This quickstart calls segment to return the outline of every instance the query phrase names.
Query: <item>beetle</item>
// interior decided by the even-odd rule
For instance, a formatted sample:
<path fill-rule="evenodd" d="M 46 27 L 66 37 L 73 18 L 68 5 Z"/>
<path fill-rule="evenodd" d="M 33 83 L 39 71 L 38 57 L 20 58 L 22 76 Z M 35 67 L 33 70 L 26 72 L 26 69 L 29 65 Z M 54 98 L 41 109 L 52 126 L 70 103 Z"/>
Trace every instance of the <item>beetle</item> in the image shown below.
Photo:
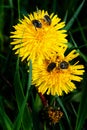
<path fill-rule="evenodd" d="M 56 67 L 56 63 L 54 62 L 52 62 L 48 65 L 47 70 L 49 72 L 50 72 Z"/>
<path fill-rule="evenodd" d="M 69 65 L 69 63 L 65 61 L 61 61 L 63 62 L 60 62 L 59 67 L 62 69 L 68 69 Z"/>
<path fill-rule="evenodd" d="M 50 25 L 51 25 L 51 19 L 48 15 L 44 15 L 44 22 L 45 20 L 47 24 Z"/>
<path fill-rule="evenodd" d="M 34 19 L 36 20 L 32 20 L 32 24 L 36 27 L 34 28 L 42 28 L 42 23 L 38 20 Z"/>

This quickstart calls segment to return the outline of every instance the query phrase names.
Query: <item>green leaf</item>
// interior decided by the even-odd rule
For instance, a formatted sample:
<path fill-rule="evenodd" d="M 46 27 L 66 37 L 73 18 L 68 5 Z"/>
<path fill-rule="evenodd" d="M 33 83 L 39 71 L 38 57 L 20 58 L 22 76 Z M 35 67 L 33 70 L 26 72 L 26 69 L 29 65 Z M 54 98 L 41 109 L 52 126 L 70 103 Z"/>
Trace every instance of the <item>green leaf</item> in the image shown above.
<path fill-rule="evenodd" d="M 71 121 L 70 123 L 69 117 L 66 110 L 64 105 L 62 101 L 59 97 L 60 96 L 56 96 L 57 101 L 61 107 L 66 117 L 66 119 L 68 123 L 70 130 L 72 130 L 71 125 Z"/>
<path fill-rule="evenodd" d="M 83 40 L 86 46 L 87 46 L 87 42 L 86 38 L 85 33 L 83 30 L 83 27 L 78 19 L 77 18 L 78 27 L 81 34 Z"/>
<path fill-rule="evenodd" d="M 0 0 L 0 50 L 3 51 L 4 47 L 4 38 L 3 34 L 4 28 L 4 16 L 5 14 L 3 4 L 4 6 L 4 0 Z"/>
<path fill-rule="evenodd" d="M 73 37 L 71 33 L 70 32 L 70 36 L 74 45 L 77 49 L 77 52 L 79 52 L 80 56 L 83 58 L 86 63 L 87 63 L 87 56 L 81 52 L 78 46 Z"/>
<path fill-rule="evenodd" d="M 85 1 L 86 0 L 83 0 L 81 4 L 79 6 L 75 12 L 73 16 L 67 24 L 64 29 L 69 30 L 73 24 L 74 22 L 81 10 Z"/>
<path fill-rule="evenodd" d="M 18 0 L 18 14 L 20 20 L 20 4 L 21 0 Z"/>
<path fill-rule="evenodd" d="M 13 125 L 10 119 L 1 106 L 0 107 L 0 119 L 1 123 L 3 126 L 2 127 L 6 130 L 13 130 Z"/>
<path fill-rule="evenodd" d="M 56 11 L 57 1 L 58 0 L 53 0 L 53 4 L 52 9 L 53 7 L 52 11 L 55 12 Z"/>
<path fill-rule="evenodd" d="M 33 104 L 35 106 L 33 106 L 36 112 L 37 112 L 41 109 L 42 103 L 40 98 L 38 94 L 37 92 L 36 97 Z"/>
<path fill-rule="evenodd" d="M 77 117 L 75 130 L 82 130 L 83 125 L 85 120 L 87 116 L 87 78 L 84 78 L 82 85 L 83 83 L 83 90 L 81 100 L 78 111 Z"/>
<path fill-rule="evenodd" d="M 29 74 L 28 85 L 27 89 L 26 96 L 24 96 L 23 87 L 21 83 L 19 71 L 19 60 L 18 58 L 16 69 L 15 78 L 14 83 L 15 81 L 15 90 L 16 98 L 19 110 L 19 112 L 16 120 L 14 124 L 14 130 L 19 130 L 21 126 L 21 122 L 22 123 L 24 130 L 31 130 L 32 128 L 32 121 L 30 112 L 28 107 L 27 104 L 26 106 L 27 102 L 29 91 L 31 84 L 32 73 L 32 69 L 31 60 L 30 63 L 30 70 Z"/>

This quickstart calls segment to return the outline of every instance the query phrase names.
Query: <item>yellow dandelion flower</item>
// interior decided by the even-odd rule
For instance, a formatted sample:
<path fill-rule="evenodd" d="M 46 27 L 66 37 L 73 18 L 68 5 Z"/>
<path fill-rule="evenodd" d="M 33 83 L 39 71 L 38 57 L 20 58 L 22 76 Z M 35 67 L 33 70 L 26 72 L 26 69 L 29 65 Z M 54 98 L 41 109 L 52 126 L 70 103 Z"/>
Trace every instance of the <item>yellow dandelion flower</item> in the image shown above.
<path fill-rule="evenodd" d="M 33 63 L 33 68 L 32 73 L 33 71 L 33 75 L 32 79 L 33 77 L 32 83 L 39 89 L 37 90 L 43 94 L 46 92 L 49 96 L 49 94 L 54 95 L 58 94 L 56 95 L 62 96 L 64 91 L 67 95 L 70 91 L 72 91 L 77 88 L 76 87 L 73 81 L 78 81 L 79 83 L 82 79 L 81 75 L 83 75 L 84 71 L 84 67 L 83 65 L 79 65 L 78 62 L 78 61 L 73 64 L 71 64 L 73 59 L 74 61 L 76 57 L 80 54 L 76 53 L 76 50 L 72 50 L 66 57 L 64 54 L 66 50 L 66 48 L 62 48 L 62 50 L 61 51 L 61 47 L 59 53 L 53 54 L 49 58 L 45 58 L 41 59 L 41 58 L 36 61 L 34 65 Z"/>
<path fill-rule="evenodd" d="M 64 47 L 66 42 L 67 44 L 67 38 L 66 40 L 67 33 L 66 35 L 66 30 L 62 29 L 65 25 L 65 23 L 64 22 L 60 22 L 61 20 L 58 16 L 53 14 L 53 12 L 50 16 L 47 11 L 41 10 L 43 11 L 39 10 L 38 11 L 33 13 L 33 14 L 28 15 L 28 17 L 24 16 L 24 19 L 20 20 L 20 22 L 16 25 L 14 27 L 15 31 L 11 32 L 11 38 L 13 38 L 13 42 L 12 40 L 11 45 L 13 45 L 13 50 L 15 50 L 15 54 L 20 54 L 18 55 L 22 58 L 22 62 L 25 59 L 27 59 L 28 62 L 30 58 L 31 60 L 32 58 L 32 62 L 36 60 L 35 59 L 41 55 L 46 56 L 51 55 L 49 54 L 53 51 L 57 51 L 59 46 L 62 44 L 64 44 Z"/>

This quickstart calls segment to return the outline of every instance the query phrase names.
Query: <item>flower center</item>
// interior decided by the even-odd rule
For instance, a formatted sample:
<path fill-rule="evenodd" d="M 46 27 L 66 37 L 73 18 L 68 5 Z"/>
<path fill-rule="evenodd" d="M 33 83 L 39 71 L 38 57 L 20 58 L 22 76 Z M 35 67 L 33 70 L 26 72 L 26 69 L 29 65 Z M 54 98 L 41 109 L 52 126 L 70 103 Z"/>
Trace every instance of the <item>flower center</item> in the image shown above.
<path fill-rule="evenodd" d="M 36 33 L 34 37 L 36 39 L 37 43 L 39 42 L 43 43 L 42 42 L 44 38 L 44 34 L 45 35 L 43 31 L 43 30 L 38 28 L 36 31 Z"/>

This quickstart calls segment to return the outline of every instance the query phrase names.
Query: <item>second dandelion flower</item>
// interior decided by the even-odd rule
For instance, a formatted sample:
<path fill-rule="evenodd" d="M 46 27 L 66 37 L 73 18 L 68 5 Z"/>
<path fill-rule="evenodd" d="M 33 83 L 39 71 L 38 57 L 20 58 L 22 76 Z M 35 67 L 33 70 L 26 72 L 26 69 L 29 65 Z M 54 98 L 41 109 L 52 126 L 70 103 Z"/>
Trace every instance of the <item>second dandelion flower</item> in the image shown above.
<path fill-rule="evenodd" d="M 33 78 L 32 76 L 33 82 L 33 84 L 39 89 L 37 90 L 43 94 L 46 93 L 49 95 L 50 94 L 55 96 L 56 95 L 61 96 L 65 93 L 67 94 L 77 88 L 73 81 L 78 81 L 79 83 L 82 79 L 81 75 L 82 76 L 84 72 L 84 66 L 79 64 L 79 63 L 78 59 L 76 62 L 75 58 L 79 56 L 79 54 L 75 51 L 77 50 L 72 50 L 69 54 L 65 56 L 65 54 L 66 48 L 61 48 L 61 46 L 58 52 L 51 55 L 51 58 L 49 55 L 49 58 L 45 57 L 42 60 L 41 58 L 36 61 L 34 65 L 33 63 L 33 68 L 32 73 L 33 71 Z M 74 64 L 72 61 L 74 60 Z"/>

